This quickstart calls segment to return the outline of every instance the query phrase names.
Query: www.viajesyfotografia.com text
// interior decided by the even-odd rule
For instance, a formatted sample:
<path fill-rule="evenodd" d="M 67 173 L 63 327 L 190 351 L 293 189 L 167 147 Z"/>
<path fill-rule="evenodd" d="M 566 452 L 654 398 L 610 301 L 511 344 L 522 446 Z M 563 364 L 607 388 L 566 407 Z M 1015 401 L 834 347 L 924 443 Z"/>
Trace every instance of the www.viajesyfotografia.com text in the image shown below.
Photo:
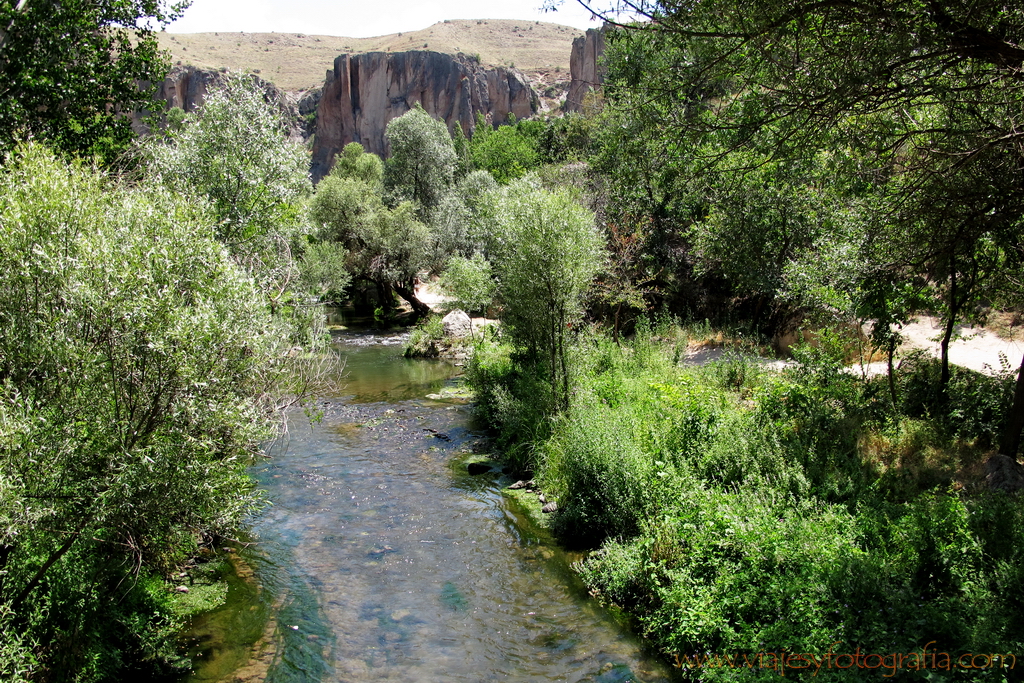
<path fill-rule="evenodd" d="M 865 653 L 858 647 L 851 653 L 835 653 L 834 648 L 842 641 L 837 641 L 825 654 L 787 652 L 785 648 L 779 651 L 761 651 L 754 653 L 726 654 L 675 654 L 674 664 L 677 668 L 694 669 L 733 668 L 765 669 L 777 671 L 783 677 L 788 673 L 810 671 L 814 677 L 822 670 L 877 670 L 884 677 L 892 677 L 900 670 L 921 671 L 932 670 L 936 671 L 1002 669 L 1015 669 L 1016 655 L 1008 653 L 964 653 L 957 655 L 939 651 L 932 647 L 936 641 L 932 641 L 919 651 L 887 654 Z"/>

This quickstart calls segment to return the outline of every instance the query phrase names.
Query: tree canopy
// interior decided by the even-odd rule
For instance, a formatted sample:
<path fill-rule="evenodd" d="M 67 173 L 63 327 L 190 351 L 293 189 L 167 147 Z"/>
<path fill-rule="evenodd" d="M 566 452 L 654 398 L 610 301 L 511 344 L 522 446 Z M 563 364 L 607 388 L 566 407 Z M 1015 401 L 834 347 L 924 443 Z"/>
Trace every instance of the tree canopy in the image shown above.
<path fill-rule="evenodd" d="M 121 0 L 117 2 L 90 2 L 86 0 L 6 0 L 0 4 L 0 152 L 10 150 L 13 142 L 29 138 L 44 139 L 65 152 L 89 155 L 97 154 L 109 161 L 128 146 L 133 137 L 129 119 L 124 114 L 145 109 L 152 103 L 153 88 L 140 88 L 140 82 L 156 84 L 165 78 L 169 64 L 159 50 L 155 31 L 177 17 L 190 4 L 188 0 L 172 3 L 161 0 Z"/>

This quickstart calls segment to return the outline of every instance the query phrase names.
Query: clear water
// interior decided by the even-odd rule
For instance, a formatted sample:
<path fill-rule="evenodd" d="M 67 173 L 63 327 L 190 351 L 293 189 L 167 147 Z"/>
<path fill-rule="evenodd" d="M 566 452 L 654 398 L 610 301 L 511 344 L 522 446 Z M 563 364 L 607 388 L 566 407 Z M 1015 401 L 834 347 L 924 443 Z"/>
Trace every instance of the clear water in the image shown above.
<path fill-rule="evenodd" d="M 479 682 L 484 681 L 669 681 L 672 673 L 659 660 L 646 656 L 637 640 L 586 594 L 568 567 L 572 558 L 531 527 L 499 492 L 510 480 L 488 475 L 470 477 L 458 459 L 486 444 L 474 430 L 469 406 L 425 398 L 453 381 L 459 369 L 446 363 L 404 360 L 400 338 L 344 333 L 337 340 L 347 359 L 345 396 L 325 398 L 323 421 L 312 425 L 297 413 L 290 422 L 288 433 L 269 448 L 270 459 L 255 471 L 274 505 L 255 523 L 256 542 L 242 549 L 241 557 L 255 573 L 257 587 L 238 580 L 226 607 L 195 622 L 195 672 L 189 681 Z"/>

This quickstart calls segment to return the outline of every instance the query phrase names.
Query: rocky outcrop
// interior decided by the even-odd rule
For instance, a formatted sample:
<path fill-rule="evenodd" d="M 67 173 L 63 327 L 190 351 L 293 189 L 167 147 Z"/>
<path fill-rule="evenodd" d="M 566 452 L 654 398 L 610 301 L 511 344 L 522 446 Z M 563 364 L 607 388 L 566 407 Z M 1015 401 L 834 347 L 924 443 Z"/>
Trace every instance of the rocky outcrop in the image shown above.
<path fill-rule="evenodd" d="M 570 57 L 570 68 L 571 80 L 564 107 L 565 111 L 581 111 L 584 98 L 588 93 L 599 89 L 604 79 L 604 67 L 602 61 L 605 43 L 606 28 L 600 29 L 589 29 L 584 36 L 580 36 L 574 40 Z"/>
<path fill-rule="evenodd" d="M 214 88 L 224 83 L 230 75 L 227 71 L 203 69 L 189 65 L 175 66 L 158 86 L 155 99 L 166 103 L 166 109 L 177 108 L 190 112 L 197 110 L 203 103 L 208 93 Z M 304 133 L 304 121 L 300 115 L 302 100 L 293 95 L 283 92 L 270 82 L 250 74 L 250 78 L 263 90 L 266 100 L 278 107 L 284 116 L 291 136 L 298 139 L 305 139 L 309 135 Z M 142 120 L 155 112 L 143 111 L 133 114 L 132 128 L 139 134 L 147 134 L 150 127 Z"/>
<path fill-rule="evenodd" d="M 388 152 L 384 133 L 388 122 L 408 111 L 418 103 L 430 114 L 445 121 L 451 132 L 458 123 L 469 136 L 474 128 L 477 112 L 496 123 L 506 120 L 510 113 L 519 118 L 529 117 L 539 109 L 539 98 L 523 75 L 514 68 L 497 67 L 485 70 L 475 58 L 461 54 L 453 55 L 428 51 L 410 51 L 393 53 L 377 52 L 339 56 L 330 70 L 317 107 L 316 128 L 313 150 L 312 175 L 316 182 L 330 170 L 335 155 L 349 142 L 360 142 L 366 151 L 385 156 Z"/>

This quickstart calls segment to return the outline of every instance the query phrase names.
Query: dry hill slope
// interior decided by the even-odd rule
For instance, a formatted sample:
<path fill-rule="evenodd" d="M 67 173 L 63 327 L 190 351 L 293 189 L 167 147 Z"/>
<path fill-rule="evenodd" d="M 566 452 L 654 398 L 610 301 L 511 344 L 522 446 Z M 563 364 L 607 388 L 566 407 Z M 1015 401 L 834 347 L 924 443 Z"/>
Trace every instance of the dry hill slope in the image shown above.
<path fill-rule="evenodd" d="M 237 33 L 159 34 L 161 47 L 171 52 L 172 63 L 189 64 L 203 68 L 253 71 L 286 91 L 304 90 L 323 85 L 325 74 L 339 54 L 378 51 L 428 50 L 479 56 L 483 66 L 513 65 L 528 75 L 536 87 L 566 82 L 569 77 L 569 63 L 572 40 L 583 32 L 571 27 L 546 22 L 483 19 L 444 21 L 422 30 L 368 38 L 353 38 L 287 33 Z"/>

